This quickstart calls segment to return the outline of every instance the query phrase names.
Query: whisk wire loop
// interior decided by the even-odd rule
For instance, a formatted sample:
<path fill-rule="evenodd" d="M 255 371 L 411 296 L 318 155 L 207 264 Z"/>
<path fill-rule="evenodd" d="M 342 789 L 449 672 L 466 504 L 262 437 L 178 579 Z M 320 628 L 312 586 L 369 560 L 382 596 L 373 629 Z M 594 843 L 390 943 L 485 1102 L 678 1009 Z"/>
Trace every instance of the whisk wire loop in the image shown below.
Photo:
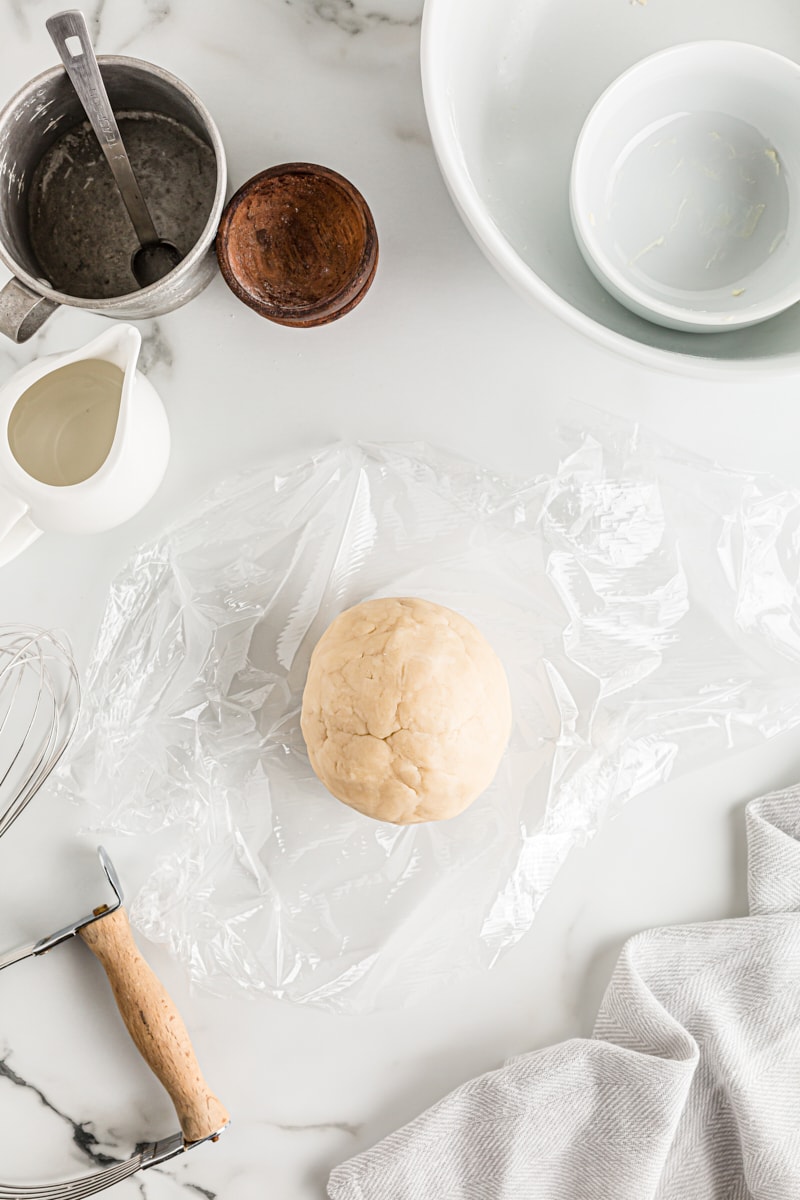
<path fill-rule="evenodd" d="M 74 729 L 80 705 L 80 683 L 72 652 L 67 641 L 50 631 L 24 626 L 0 625 L 0 837 L 7 832 L 48 778 L 66 749 Z"/>

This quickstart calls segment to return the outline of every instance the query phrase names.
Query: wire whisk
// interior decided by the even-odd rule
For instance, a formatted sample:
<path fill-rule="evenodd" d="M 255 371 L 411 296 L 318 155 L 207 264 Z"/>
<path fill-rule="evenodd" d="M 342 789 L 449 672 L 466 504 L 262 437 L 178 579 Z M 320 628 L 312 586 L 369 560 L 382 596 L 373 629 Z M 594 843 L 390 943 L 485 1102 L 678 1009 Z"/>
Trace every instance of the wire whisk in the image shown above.
<path fill-rule="evenodd" d="M 77 670 L 69 643 L 50 631 L 33 627 L 0 625 L 0 837 L 7 832 L 48 778 L 66 749 L 75 727 L 80 705 L 80 685 Z"/>

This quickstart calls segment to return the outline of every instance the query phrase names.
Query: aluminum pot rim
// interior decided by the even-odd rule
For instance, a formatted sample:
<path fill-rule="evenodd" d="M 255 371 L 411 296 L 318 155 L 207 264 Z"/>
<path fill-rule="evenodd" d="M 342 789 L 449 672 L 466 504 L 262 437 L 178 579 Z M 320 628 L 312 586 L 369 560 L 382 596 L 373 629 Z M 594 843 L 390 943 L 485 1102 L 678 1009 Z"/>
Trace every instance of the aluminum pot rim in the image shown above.
<path fill-rule="evenodd" d="M 166 281 L 173 285 L 188 277 L 196 265 L 213 249 L 217 228 L 224 205 L 227 185 L 226 157 L 220 133 L 208 109 L 193 90 L 179 78 L 158 65 L 130 56 L 99 54 L 97 58 L 101 66 L 133 66 L 167 84 L 184 97 L 196 111 L 206 128 L 217 165 L 215 194 L 206 224 L 192 248 L 173 271 L 151 285 L 112 297 L 86 298 L 55 290 L 23 268 L 11 255 L 0 240 L 0 259 L 16 278 L 37 294 L 64 306 L 111 314 L 116 308 L 128 308 L 132 300 L 149 299 L 157 300 Z M 62 65 L 47 68 L 25 84 L 0 108 L 0 127 L 25 98 L 38 88 L 59 76 L 67 76 Z"/>

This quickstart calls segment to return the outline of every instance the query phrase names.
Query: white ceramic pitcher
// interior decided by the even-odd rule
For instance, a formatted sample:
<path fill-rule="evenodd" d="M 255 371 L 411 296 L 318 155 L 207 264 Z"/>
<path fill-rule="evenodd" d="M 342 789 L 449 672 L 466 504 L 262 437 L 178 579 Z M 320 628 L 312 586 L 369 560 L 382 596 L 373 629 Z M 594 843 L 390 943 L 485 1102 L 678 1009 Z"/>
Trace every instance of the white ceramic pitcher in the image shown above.
<path fill-rule="evenodd" d="M 66 354 L 42 357 L 21 370 L 0 389 L 0 566 L 11 560 L 43 532 L 93 533 L 105 531 L 129 519 L 143 507 L 158 488 L 166 470 L 170 444 L 169 427 L 162 402 L 154 388 L 136 368 L 141 346 L 141 333 L 131 325 L 114 325 L 84 347 Z"/>

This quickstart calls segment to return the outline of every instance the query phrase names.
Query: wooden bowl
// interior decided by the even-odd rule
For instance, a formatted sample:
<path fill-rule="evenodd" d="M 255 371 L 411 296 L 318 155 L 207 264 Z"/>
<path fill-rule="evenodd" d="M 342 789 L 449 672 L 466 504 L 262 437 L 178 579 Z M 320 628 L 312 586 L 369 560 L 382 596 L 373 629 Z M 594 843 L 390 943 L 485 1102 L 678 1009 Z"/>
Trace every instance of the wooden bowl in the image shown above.
<path fill-rule="evenodd" d="M 241 187 L 227 205 L 217 233 L 216 250 L 223 278 L 237 297 L 261 315 L 284 326 L 309 327 L 326 324 L 346 314 L 358 304 L 369 288 L 378 265 L 378 240 L 373 217 L 362 195 L 351 183 L 333 170 L 306 162 L 277 165 L 256 175 Z"/>

